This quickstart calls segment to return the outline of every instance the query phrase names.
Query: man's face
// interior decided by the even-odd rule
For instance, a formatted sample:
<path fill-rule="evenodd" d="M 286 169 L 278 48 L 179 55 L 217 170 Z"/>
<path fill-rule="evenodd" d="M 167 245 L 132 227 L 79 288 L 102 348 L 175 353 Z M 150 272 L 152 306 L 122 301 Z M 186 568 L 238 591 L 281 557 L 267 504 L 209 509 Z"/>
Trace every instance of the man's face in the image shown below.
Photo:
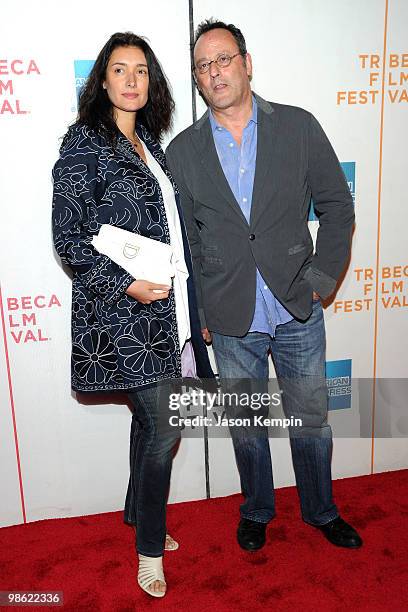
<path fill-rule="evenodd" d="M 195 68 L 195 75 L 198 88 L 210 107 L 215 110 L 224 110 L 236 106 L 240 106 L 251 91 L 249 78 L 252 73 L 252 67 L 250 55 L 248 53 L 244 59 L 240 54 L 233 58 L 229 66 L 221 68 L 214 62 L 210 64 L 209 70 L 202 75 Z M 214 29 L 204 34 L 198 39 L 194 51 L 194 61 L 195 67 L 204 61 L 215 60 L 218 56 L 225 54 L 232 56 L 239 52 L 238 47 L 233 35 L 228 30 L 220 29 Z"/>

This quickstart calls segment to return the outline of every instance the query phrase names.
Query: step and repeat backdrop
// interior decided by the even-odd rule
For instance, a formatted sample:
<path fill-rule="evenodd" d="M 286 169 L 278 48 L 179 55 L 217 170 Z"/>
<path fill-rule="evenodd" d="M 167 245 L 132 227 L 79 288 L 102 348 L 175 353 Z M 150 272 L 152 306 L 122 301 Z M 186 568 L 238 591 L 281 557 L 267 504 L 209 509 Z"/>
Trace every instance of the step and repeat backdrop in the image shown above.
<path fill-rule="evenodd" d="M 268 100 L 305 107 L 320 120 L 339 157 L 355 203 L 356 220 L 351 261 L 336 295 L 325 307 L 327 334 L 327 377 L 331 422 L 335 435 L 333 470 L 335 478 L 408 467 L 407 363 L 406 348 L 408 333 L 408 260 L 406 242 L 408 211 L 406 180 L 408 173 L 408 3 L 404 0 L 288 0 L 253 0 L 250 6 L 238 0 L 226 0 L 220 5 L 213 0 L 155 0 L 139 9 L 137 4 L 124 0 L 115 11 L 107 0 L 71 3 L 21 0 L 18 10 L 9 4 L 3 7 L 0 28 L 0 187 L 2 216 L 0 250 L 1 351 L 0 362 L 0 525 L 116 510 L 122 507 L 127 484 L 130 413 L 123 396 L 75 396 L 70 389 L 70 329 L 71 281 L 53 250 L 50 221 L 52 188 L 51 169 L 56 160 L 61 139 L 77 112 L 77 95 L 100 48 L 113 32 L 130 30 L 148 37 L 171 83 L 177 109 L 174 128 L 164 144 L 193 121 L 195 107 L 199 117 L 206 107 L 190 86 L 190 28 L 211 15 L 241 27 L 254 65 L 253 90 Z M 199 435 L 187 429 L 174 462 L 170 502 L 236 493 L 240 488 L 230 440 Z M 283 487 L 294 483 L 288 440 L 283 434 L 270 440 L 276 484 Z M 311 207 L 309 228 L 314 237 L 319 225 Z"/>

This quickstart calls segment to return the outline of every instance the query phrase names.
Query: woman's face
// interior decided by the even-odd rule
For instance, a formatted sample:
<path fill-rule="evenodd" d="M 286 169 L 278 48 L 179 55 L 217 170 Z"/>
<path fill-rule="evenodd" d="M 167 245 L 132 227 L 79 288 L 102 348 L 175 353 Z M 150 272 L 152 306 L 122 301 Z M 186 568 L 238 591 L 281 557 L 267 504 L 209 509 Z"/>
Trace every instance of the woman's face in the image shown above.
<path fill-rule="evenodd" d="M 148 99 L 149 75 L 145 54 L 140 48 L 131 46 L 116 47 L 110 57 L 106 71 L 106 77 L 103 83 L 103 87 L 107 92 L 109 98 L 115 110 L 115 116 L 124 113 L 135 112 L 145 106 Z"/>

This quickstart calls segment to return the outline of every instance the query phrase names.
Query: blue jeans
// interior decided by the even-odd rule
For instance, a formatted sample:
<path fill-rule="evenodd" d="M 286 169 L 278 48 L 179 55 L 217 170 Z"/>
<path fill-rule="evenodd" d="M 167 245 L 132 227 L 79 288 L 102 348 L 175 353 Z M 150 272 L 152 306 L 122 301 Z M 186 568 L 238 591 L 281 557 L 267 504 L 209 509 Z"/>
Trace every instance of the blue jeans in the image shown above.
<path fill-rule="evenodd" d="M 312 315 L 304 322 L 293 320 L 285 324 L 277 326 L 274 338 L 265 333 L 252 332 L 241 338 L 213 333 L 213 347 L 219 374 L 221 379 L 241 380 L 241 384 L 252 380 L 251 391 L 267 391 L 268 371 L 268 353 L 271 353 L 282 395 L 282 404 L 286 419 L 292 417 L 302 419 L 303 427 L 289 429 L 292 457 L 303 520 L 314 525 L 324 525 L 339 515 L 332 498 L 331 468 L 332 440 L 331 429 L 327 422 L 327 390 L 325 376 L 325 329 L 321 302 L 313 302 Z M 241 517 L 265 523 L 275 516 L 275 504 L 271 457 L 266 427 L 242 427 L 231 427 L 231 434 L 245 502 L 241 506 Z"/>
<path fill-rule="evenodd" d="M 180 438 L 180 429 L 169 426 L 169 395 L 171 388 L 169 383 L 163 383 L 127 394 L 134 407 L 130 436 L 130 478 L 126 497 L 124 514 L 125 522 L 136 526 L 137 536 L 137 552 L 150 557 L 159 557 L 163 555 L 166 532 L 166 508 L 174 450 Z"/>

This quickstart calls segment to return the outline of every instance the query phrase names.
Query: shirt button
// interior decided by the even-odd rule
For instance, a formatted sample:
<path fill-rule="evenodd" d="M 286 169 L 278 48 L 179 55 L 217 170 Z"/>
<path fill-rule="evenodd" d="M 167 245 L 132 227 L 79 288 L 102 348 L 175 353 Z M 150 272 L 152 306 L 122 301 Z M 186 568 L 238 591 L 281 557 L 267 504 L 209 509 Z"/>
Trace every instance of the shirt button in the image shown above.
<path fill-rule="evenodd" d="M 245 169 L 241 168 L 240 171 L 240 172 L 242 175 L 245 171 Z"/>
<path fill-rule="evenodd" d="M 249 240 L 251 240 L 251 241 L 255 240 L 255 234 L 250 234 L 249 236 Z"/>
<path fill-rule="evenodd" d="M 264 290 L 267 290 L 268 289 L 267 285 L 264 285 L 263 289 L 264 287 Z"/>
<path fill-rule="evenodd" d="M 234 147 L 234 143 L 230 142 L 229 145 L 229 147 L 232 147 L 230 148 Z"/>
<path fill-rule="evenodd" d="M 247 202 L 247 198 L 245 196 L 242 201 L 245 203 Z"/>

